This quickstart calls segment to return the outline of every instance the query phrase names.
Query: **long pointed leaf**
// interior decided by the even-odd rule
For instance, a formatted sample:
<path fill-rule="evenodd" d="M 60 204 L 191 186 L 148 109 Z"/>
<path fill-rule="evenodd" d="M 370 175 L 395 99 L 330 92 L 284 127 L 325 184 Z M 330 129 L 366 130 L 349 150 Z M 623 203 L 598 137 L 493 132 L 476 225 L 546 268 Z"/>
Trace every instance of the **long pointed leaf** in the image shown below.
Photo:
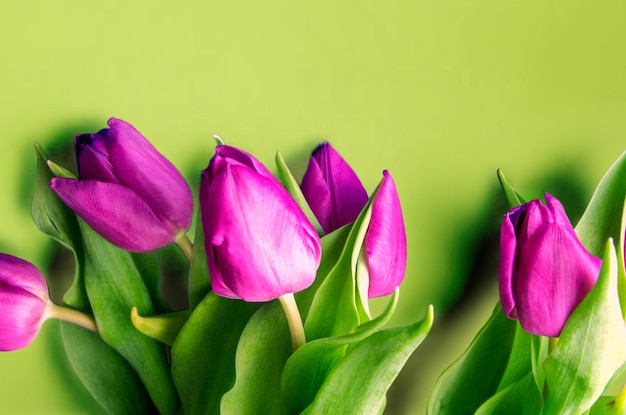
<path fill-rule="evenodd" d="M 431 305 L 424 320 L 411 326 L 381 330 L 371 335 L 352 348 L 330 374 L 321 388 L 313 403 L 302 414 L 376 414 L 381 412 L 384 406 L 386 392 L 412 353 L 419 345 L 430 331 L 433 320 L 433 310 Z"/>

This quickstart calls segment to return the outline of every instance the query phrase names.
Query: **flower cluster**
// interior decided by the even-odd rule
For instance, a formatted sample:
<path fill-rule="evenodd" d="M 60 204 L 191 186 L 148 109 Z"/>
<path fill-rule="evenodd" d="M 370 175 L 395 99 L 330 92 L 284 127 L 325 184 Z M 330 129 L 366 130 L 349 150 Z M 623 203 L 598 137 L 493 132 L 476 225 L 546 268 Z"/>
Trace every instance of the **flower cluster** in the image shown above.
<path fill-rule="evenodd" d="M 63 340 L 74 369 L 98 402 L 112 413 L 249 413 L 251 408 L 264 413 L 298 413 L 307 408 L 318 413 L 350 404 L 338 399 L 333 383 L 361 372 L 383 373 L 384 387 L 362 379 L 362 389 L 378 399 L 362 403 L 364 412 L 380 412 L 384 393 L 402 365 L 388 365 L 389 359 L 406 359 L 426 335 L 432 323 L 432 309 L 423 321 L 400 329 L 382 329 L 395 307 L 398 289 L 405 275 L 407 255 L 406 236 L 399 197 L 392 177 L 387 171 L 370 197 L 353 170 L 327 142 L 315 149 L 300 186 L 285 164 L 279 164 L 278 179 L 250 153 L 219 142 L 200 179 L 198 220 L 193 243 L 186 235 L 192 224 L 193 195 L 182 174 L 130 123 L 113 117 L 101 132 L 76 136 L 74 143 L 78 169 L 76 174 L 50 160 L 38 146 L 38 176 L 32 214 L 38 227 L 73 250 L 78 264 L 76 277 L 60 306 L 49 300 L 46 279 L 31 263 L 6 255 L 0 256 L 4 312 L 0 322 L 0 349 L 13 350 L 30 344 L 45 319 L 53 317 L 73 324 L 63 326 Z M 162 299 L 158 284 L 159 250 L 174 242 L 189 261 L 189 309 L 173 311 Z M 395 294 L 386 311 L 372 320 L 366 299 Z M 257 368 L 271 363 L 277 370 L 261 375 L 251 391 L 239 384 Z M 353 362 L 374 357 L 378 363 L 361 370 Z M 212 351 L 218 351 L 226 367 L 215 371 Z M 283 399 L 258 404 L 258 393 Z M 285 332 L 292 338 L 289 353 L 285 348 Z M 367 351 L 352 354 L 349 344 Z M 109 347 L 84 348 L 101 341 Z M 284 311 L 284 319 L 274 311 L 276 304 Z M 332 341 L 320 349 L 317 341 Z M 249 352 L 254 358 L 240 363 Z"/>
<path fill-rule="evenodd" d="M 276 176 L 252 154 L 219 141 L 199 179 L 197 225 L 193 227 L 194 195 L 180 172 L 131 123 L 111 118 L 107 129 L 74 138 L 78 172 L 72 172 L 49 159 L 38 145 L 36 189 L 31 209 L 38 229 L 67 246 L 76 256 L 76 274 L 60 305 L 51 301 L 45 276 L 31 263 L 0 253 L 0 351 L 11 351 L 30 345 L 47 319 L 61 319 L 62 339 L 73 369 L 98 403 L 111 413 L 180 415 L 201 413 L 366 414 L 383 412 L 388 388 L 410 356 L 428 334 L 434 321 L 432 305 L 423 320 L 404 327 L 385 328 L 396 306 L 407 263 L 407 239 L 399 195 L 388 170 L 370 194 L 345 159 L 326 141 L 315 149 L 300 183 L 278 153 Z M 610 388 L 626 366 L 626 271 L 624 267 L 626 154 L 608 170 L 578 224 L 573 227 L 561 203 L 550 194 L 528 202 L 498 173 L 510 208 L 504 216 L 500 230 L 498 282 L 500 299 L 492 315 L 462 357 L 443 373 L 431 394 L 427 411 L 436 415 L 524 413 L 541 414 L 625 414 L 626 388 L 617 394 Z M 175 310 L 164 301 L 160 287 L 162 253 L 174 242 L 186 258 L 187 308 Z M 389 303 L 377 316 L 370 313 L 369 299 L 391 295 Z M 193 228 L 193 242 L 186 234 Z"/>

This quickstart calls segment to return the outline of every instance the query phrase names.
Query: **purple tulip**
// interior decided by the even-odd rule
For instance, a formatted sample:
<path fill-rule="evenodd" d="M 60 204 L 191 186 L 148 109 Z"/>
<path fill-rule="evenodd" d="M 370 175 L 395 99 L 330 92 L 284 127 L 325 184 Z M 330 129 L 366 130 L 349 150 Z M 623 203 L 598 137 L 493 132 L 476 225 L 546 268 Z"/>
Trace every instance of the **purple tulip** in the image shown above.
<path fill-rule="evenodd" d="M 401 207 L 394 181 L 388 171 L 383 171 L 383 179 L 372 200 L 372 216 L 365 239 L 365 261 L 369 274 L 368 298 L 389 295 L 403 280 L 406 268 L 407 252 L 406 235 Z M 316 148 L 312 155 L 301 185 L 302 192 L 323 229 L 328 233 L 355 220 L 368 201 L 368 195 L 356 174 L 352 169 L 330 144 L 326 142 Z"/>
<path fill-rule="evenodd" d="M 41 272 L 33 265 L 21 259 L 5 254 L 0 254 L 0 303 L 1 307 L 0 320 L 0 351 L 9 351 L 22 348 L 30 344 L 37 335 L 43 322 L 47 317 L 47 308 L 49 301 L 47 284 Z"/>
<path fill-rule="evenodd" d="M 51 186 L 63 201 L 94 229 L 110 242 L 128 251 L 141 252 L 153 250 L 173 242 L 190 227 L 193 210 L 193 201 L 190 189 L 179 171 L 164 157 L 130 124 L 122 120 L 111 118 L 108 122 L 109 127 L 95 134 L 87 134 L 76 136 L 75 143 L 80 180 L 56 177 L 52 179 Z"/>
<path fill-rule="evenodd" d="M 499 287 L 502 306 L 505 313 L 510 319 L 518 319 L 523 329 L 534 334 L 554 337 L 559 336 L 564 325 L 570 315 L 595 284 L 601 267 L 601 260 L 588 253 L 578 239 L 560 202 L 550 195 L 545 194 L 546 205 L 535 199 L 506 213 L 501 229 L 499 275 Z"/>
<path fill-rule="evenodd" d="M 370 277 L 369 281 L 368 298 L 384 296 L 390 294 L 401 284 L 406 270 L 407 254 L 407 247 L 406 234 L 399 197 L 392 176 L 384 170 L 382 181 L 373 197 L 372 204 L 372 214 L 369 226 L 364 240 L 365 258 Z"/>
<path fill-rule="evenodd" d="M 248 153 L 229 146 L 219 145 L 207 168 L 203 171 L 200 189 L 200 203 L 208 264 L 213 291 L 220 296 L 254 302 L 268 301 L 289 293 L 301 291 L 313 283 L 321 257 L 321 246 L 316 231 L 290 195 L 261 163 Z"/>
<path fill-rule="evenodd" d="M 302 180 L 301 189 L 314 214 L 325 232 L 329 233 L 355 220 L 367 202 L 369 196 L 356 174 L 340 155 L 329 143 L 325 142 L 315 149 L 310 159 L 309 164 Z"/>

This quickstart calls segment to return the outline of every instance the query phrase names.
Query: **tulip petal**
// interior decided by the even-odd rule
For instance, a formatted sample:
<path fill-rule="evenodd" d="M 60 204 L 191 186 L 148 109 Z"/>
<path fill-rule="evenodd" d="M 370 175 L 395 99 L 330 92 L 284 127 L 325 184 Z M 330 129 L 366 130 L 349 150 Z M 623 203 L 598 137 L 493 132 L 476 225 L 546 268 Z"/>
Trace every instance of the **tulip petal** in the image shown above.
<path fill-rule="evenodd" d="M 503 312 L 510 318 L 516 319 L 517 315 L 515 307 L 515 303 L 513 281 L 517 244 L 515 233 L 515 225 L 511 218 L 511 213 L 507 213 L 502 224 L 500 234 L 500 250 L 498 276 L 498 280 L 499 290 Z"/>
<path fill-rule="evenodd" d="M 302 181 L 301 188 L 304 195 L 326 233 L 330 232 L 355 220 L 369 199 L 367 193 L 356 174 L 348 164 L 341 156 L 329 143 L 325 142 L 314 151 Z"/>
<path fill-rule="evenodd" d="M 384 171 L 382 181 L 372 201 L 372 215 L 369 227 L 364 241 L 370 277 L 368 296 L 370 298 L 391 294 L 402 282 L 406 270 L 407 252 L 406 234 L 400 202 L 393 178 L 388 172 Z"/>
<path fill-rule="evenodd" d="M 221 173 L 211 180 L 209 189 L 201 194 L 202 216 L 206 240 L 207 257 L 211 274 L 213 290 L 219 295 L 231 298 L 240 298 L 248 302 L 269 301 L 284 294 L 301 291 L 313 283 L 321 255 L 321 250 L 317 234 L 297 205 L 275 179 L 263 176 L 246 166 L 225 164 Z M 203 188 L 210 180 L 206 171 L 203 178 Z"/>
<path fill-rule="evenodd" d="M 46 302 L 36 295 L 17 287 L 11 286 L 0 285 L 0 303 L 3 307 L 0 316 L 0 351 L 9 351 L 19 349 L 29 345 L 37 335 L 42 324 L 45 319 Z"/>
<path fill-rule="evenodd" d="M 216 147 L 216 153 L 211 162 L 214 166 L 212 172 L 213 177 L 220 173 L 226 164 L 233 166 L 233 165 L 240 164 L 249 168 L 266 177 L 270 178 L 274 177 L 268 169 L 252 155 L 244 151 L 237 148 L 225 145 L 220 145 Z"/>
<path fill-rule="evenodd" d="M 138 252 L 150 251 L 164 246 L 174 241 L 175 234 L 168 223 L 164 223 L 136 193 L 129 189 L 117 184 L 100 182 L 89 180 L 75 180 L 56 177 L 52 179 L 50 185 L 60 198 L 95 230 L 111 243 L 129 251 Z"/>
<path fill-rule="evenodd" d="M 601 263 L 599 259 L 590 255 L 580 243 L 573 231 L 554 223 L 543 224 L 520 248 L 518 254 L 520 259 L 514 283 L 517 311 L 520 322 L 525 330 L 531 333 L 547 336 L 558 336 L 570 314 L 583 299 L 596 282 Z"/>
<path fill-rule="evenodd" d="M 15 287 L 22 290 L 30 293 L 42 299 L 47 300 L 48 296 L 48 288 L 44 277 L 40 271 L 32 264 L 19 258 L 9 255 L 0 253 L 0 287 L 9 286 Z"/>
<path fill-rule="evenodd" d="M 104 137 L 98 134 L 83 134 L 75 137 L 75 149 L 77 157 L 79 177 L 92 180 L 115 183 L 120 183 L 114 174 L 113 167 L 109 159 Z"/>
<path fill-rule="evenodd" d="M 178 170 L 146 139 L 130 124 L 122 120 L 111 118 L 108 123 L 110 128 L 106 134 L 108 154 L 118 182 L 131 189 L 150 206 L 151 210 L 163 219 L 173 224 L 177 231 L 190 229 L 193 210 L 193 201 L 191 192 L 185 180 Z"/>
<path fill-rule="evenodd" d="M 46 282 L 41 272 L 32 264 L 19 258 L 4 254 L 0 254 L 0 304 L 2 304 L 2 313 L 0 313 L 0 351 L 8 351 L 22 348 L 31 343 L 36 336 L 45 317 L 45 312 L 48 299 L 48 290 Z"/>

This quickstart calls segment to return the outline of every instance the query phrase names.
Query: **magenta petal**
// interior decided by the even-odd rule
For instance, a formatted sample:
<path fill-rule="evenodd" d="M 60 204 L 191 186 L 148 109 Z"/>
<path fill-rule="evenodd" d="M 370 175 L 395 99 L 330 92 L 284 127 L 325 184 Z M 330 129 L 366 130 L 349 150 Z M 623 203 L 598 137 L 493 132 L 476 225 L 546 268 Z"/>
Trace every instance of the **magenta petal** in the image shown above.
<path fill-rule="evenodd" d="M 341 156 L 328 142 L 319 145 L 313 153 L 301 184 L 302 192 L 325 232 L 328 233 L 355 220 L 367 202 L 368 195 L 355 172 Z"/>
<path fill-rule="evenodd" d="M 0 313 L 0 351 L 9 351 L 19 349 L 24 347 L 31 343 L 37 335 L 42 324 L 45 318 L 45 312 L 47 304 L 43 299 L 29 292 L 19 288 L 10 286 L 0 285 L 0 304 L 2 304 L 2 313 Z"/>
<path fill-rule="evenodd" d="M 191 192 L 185 180 L 177 169 L 146 139 L 131 125 L 124 121 L 114 118 L 109 120 L 110 128 L 107 133 L 107 145 L 109 157 L 118 181 L 126 187 L 133 190 L 150 208 L 158 216 L 171 224 L 178 231 L 186 230 L 190 227 L 193 210 L 193 201 Z"/>
<path fill-rule="evenodd" d="M 300 291 L 313 283 L 321 255 L 319 240 L 315 231 L 297 205 L 275 179 L 266 177 L 245 166 L 227 164 L 219 175 L 210 181 L 210 188 L 202 193 L 201 203 L 207 253 L 213 289 L 218 295 L 252 302 L 272 300 L 284 294 Z M 209 183 L 205 178 L 203 186 Z"/>
<path fill-rule="evenodd" d="M 77 155 L 78 166 L 79 172 L 79 176 L 88 179 L 114 183 L 118 183 L 118 179 L 114 175 L 113 167 L 110 162 L 108 154 L 108 150 L 104 141 L 104 137 L 97 134 L 84 134 L 75 137 L 75 147 Z"/>
<path fill-rule="evenodd" d="M 266 167 L 253 156 L 250 154 L 240 149 L 225 145 L 220 145 L 216 147 L 216 153 L 211 162 L 212 166 L 212 175 L 215 176 L 220 173 L 223 168 L 227 165 L 231 165 L 231 166 L 239 164 L 247 167 L 268 178 L 273 178 L 273 176 Z"/>
<path fill-rule="evenodd" d="M 316 160 L 311 158 L 300 187 L 306 200 L 325 233 L 331 232 L 335 229 L 332 224 L 332 200 L 330 188 Z"/>
<path fill-rule="evenodd" d="M 559 336 L 564 325 L 569 316 L 595 284 L 600 268 L 600 260 L 588 254 L 574 235 L 556 224 L 548 224 L 526 241 L 519 252 L 521 260 L 516 274 L 515 285 L 516 300 L 519 320 L 525 330 L 531 333 L 547 336 Z"/>
<path fill-rule="evenodd" d="M 372 214 L 370 224 L 365 239 L 366 256 L 370 277 L 368 296 L 370 298 L 391 294 L 402 282 L 406 270 L 407 252 L 406 234 L 400 202 L 392 176 L 384 170 L 382 181 L 372 201 Z"/>
<path fill-rule="evenodd" d="M 46 282 L 40 271 L 33 265 L 21 259 L 5 254 L 0 254 L 0 304 L 2 304 L 2 313 L 0 313 L 0 351 L 6 351 L 19 349 L 31 343 L 36 336 L 45 317 L 45 312 L 48 300 L 48 291 Z"/>
<path fill-rule="evenodd" d="M 9 255 L 0 253 L 0 286 L 12 286 L 31 293 L 42 298 L 47 298 L 48 294 L 48 288 L 44 277 L 40 271 L 32 264 L 19 258 Z"/>
<path fill-rule="evenodd" d="M 560 202 L 555 198 L 546 193 L 546 205 L 542 204 L 540 200 L 534 200 L 511 210 L 505 217 L 501 228 L 499 278 L 499 288 L 503 310 L 510 318 L 519 319 L 522 328 L 530 333 L 546 336 L 559 336 L 562 329 L 569 316 L 595 284 L 601 267 L 601 260 L 588 253 L 578 239 Z"/>
<path fill-rule="evenodd" d="M 510 213 L 505 215 L 505 218 L 501 227 L 500 238 L 500 257 L 498 275 L 499 290 L 503 311 L 510 318 L 517 318 L 515 307 L 515 302 L 513 284 L 513 279 L 517 246 L 514 224 L 511 220 Z"/>
<path fill-rule="evenodd" d="M 95 230 L 110 242 L 124 249 L 135 252 L 145 252 L 162 247 L 174 241 L 174 234 L 170 224 L 162 222 L 139 196 L 131 190 L 120 185 L 87 180 L 76 180 L 61 178 L 53 178 L 50 185 L 60 198 Z"/>

